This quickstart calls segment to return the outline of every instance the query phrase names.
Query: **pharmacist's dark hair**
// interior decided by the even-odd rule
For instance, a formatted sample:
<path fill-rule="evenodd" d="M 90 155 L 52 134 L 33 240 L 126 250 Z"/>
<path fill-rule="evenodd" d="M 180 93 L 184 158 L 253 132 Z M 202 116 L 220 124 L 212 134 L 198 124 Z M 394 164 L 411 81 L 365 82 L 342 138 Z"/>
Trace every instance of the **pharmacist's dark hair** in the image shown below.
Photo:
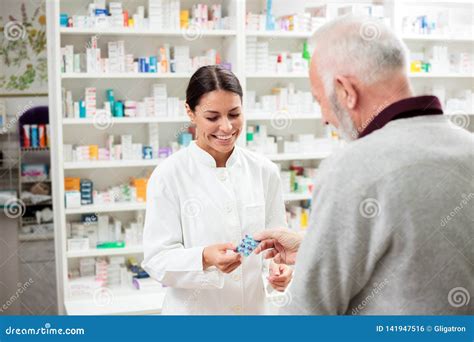
<path fill-rule="evenodd" d="M 204 66 L 198 69 L 192 76 L 189 82 L 186 92 L 186 102 L 192 111 L 194 112 L 196 107 L 199 103 L 201 97 L 210 92 L 217 90 L 229 91 L 238 95 L 242 101 L 243 93 L 242 88 L 238 79 L 232 72 L 219 65 L 210 65 L 208 66 Z"/>

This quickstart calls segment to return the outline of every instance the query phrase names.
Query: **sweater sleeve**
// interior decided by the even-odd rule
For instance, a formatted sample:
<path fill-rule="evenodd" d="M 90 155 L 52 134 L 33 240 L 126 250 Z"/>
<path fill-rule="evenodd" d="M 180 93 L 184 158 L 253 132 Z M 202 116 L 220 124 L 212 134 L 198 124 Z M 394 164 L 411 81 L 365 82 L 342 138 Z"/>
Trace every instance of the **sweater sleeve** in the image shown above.
<path fill-rule="evenodd" d="M 374 189 L 357 189 L 350 180 L 344 184 L 337 184 L 333 179 L 320 180 L 322 185 L 316 189 L 313 199 L 313 207 L 310 220 L 310 225 L 299 250 L 295 266 L 294 279 L 291 290 L 292 301 L 285 311 L 289 314 L 322 315 L 339 315 L 346 314 L 352 298 L 367 284 L 377 263 L 388 248 L 390 239 L 388 230 L 384 229 L 383 206 L 383 201 Z"/>

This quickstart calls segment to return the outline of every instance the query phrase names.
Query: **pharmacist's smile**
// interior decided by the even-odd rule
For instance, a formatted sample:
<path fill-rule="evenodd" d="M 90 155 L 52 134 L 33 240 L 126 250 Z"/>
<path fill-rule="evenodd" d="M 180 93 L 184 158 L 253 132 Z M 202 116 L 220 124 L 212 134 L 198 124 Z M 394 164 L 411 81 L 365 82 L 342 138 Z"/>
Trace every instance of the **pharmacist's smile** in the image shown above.
<path fill-rule="evenodd" d="M 237 131 L 233 133 L 225 135 L 223 134 L 213 134 L 211 135 L 218 143 L 223 144 L 228 144 L 232 142 L 237 134 Z"/>

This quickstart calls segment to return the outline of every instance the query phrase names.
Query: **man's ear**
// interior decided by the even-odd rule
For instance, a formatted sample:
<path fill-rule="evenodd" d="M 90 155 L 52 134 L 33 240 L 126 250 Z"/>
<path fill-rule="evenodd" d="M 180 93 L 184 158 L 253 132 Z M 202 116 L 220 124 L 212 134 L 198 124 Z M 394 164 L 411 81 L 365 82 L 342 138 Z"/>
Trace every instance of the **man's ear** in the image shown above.
<path fill-rule="evenodd" d="M 187 103 L 185 103 L 185 107 L 186 111 L 187 114 L 190 119 L 190 120 L 193 124 L 195 120 L 195 114 L 191 109 Z"/>
<path fill-rule="evenodd" d="M 349 109 L 353 109 L 356 107 L 358 100 L 358 94 L 356 89 L 353 83 L 349 77 L 338 75 L 335 79 L 335 86 L 336 94 L 340 103 L 345 105 Z"/>

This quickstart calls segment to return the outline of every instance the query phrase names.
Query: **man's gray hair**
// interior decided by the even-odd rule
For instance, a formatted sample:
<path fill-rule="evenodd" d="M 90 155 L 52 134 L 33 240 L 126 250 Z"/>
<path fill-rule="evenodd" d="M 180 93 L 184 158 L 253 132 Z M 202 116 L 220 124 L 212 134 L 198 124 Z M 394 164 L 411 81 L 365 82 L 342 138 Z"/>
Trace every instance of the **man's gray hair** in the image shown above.
<path fill-rule="evenodd" d="M 318 58 L 317 69 L 323 80 L 327 92 L 332 93 L 334 78 L 336 74 L 348 75 L 353 76 L 367 85 L 389 78 L 396 71 L 407 72 L 407 50 L 406 46 L 383 21 L 376 18 L 346 15 L 328 22 L 315 32 L 314 41 Z"/>

